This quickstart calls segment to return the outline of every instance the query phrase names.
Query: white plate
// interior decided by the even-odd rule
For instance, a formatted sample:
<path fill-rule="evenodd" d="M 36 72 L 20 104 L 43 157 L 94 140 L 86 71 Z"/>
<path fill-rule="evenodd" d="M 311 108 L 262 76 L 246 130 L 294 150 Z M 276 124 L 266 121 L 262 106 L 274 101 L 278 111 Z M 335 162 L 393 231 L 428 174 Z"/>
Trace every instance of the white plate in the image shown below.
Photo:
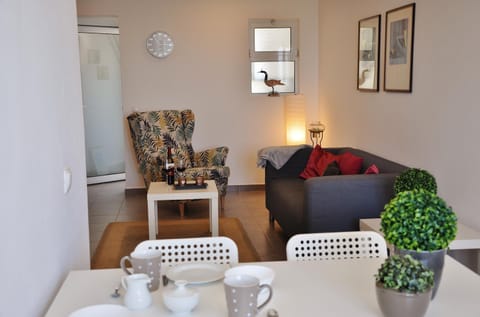
<path fill-rule="evenodd" d="M 242 274 L 253 276 L 259 279 L 260 284 L 266 284 L 271 285 L 275 275 L 274 271 L 270 268 L 264 266 L 256 265 L 239 265 L 229 269 L 225 272 L 225 276 L 240 275 L 244 275 Z"/>
<path fill-rule="evenodd" d="M 131 316 L 130 311 L 126 307 L 119 305 L 115 305 L 106 304 L 102 305 L 98 305 L 88 306 L 77 310 L 71 313 L 68 317 L 124 317 Z"/>
<path fill-rule="evenodd" d="M 169 269 L 166 274 L 169 279 L 173 281 L 182 280 L 186 280 L 190 284 L 197 284 L 208 283 L 223 279 L 225 270 L 230 266 L 223 264 L 199 263 L 186 263 L 174 266 Z"/>

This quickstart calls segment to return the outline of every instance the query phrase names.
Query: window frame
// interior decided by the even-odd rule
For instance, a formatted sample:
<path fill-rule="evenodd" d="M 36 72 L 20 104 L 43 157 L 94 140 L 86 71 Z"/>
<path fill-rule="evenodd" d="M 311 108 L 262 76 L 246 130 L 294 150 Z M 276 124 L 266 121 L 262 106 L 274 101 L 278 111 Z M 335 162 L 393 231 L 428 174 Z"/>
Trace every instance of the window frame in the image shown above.
<path fill-rule="evenodd" d="M 252 63 L 259 62 L 293 62 L 294 66 L 294 86 L 292 92 L 279 92 L 285 94 L 295 93 L 296 95 L 299 91 L 298 86 L 299 78 L 299 46 L 298 19 L 249 19 L 249 40 L 250 46 L 249 50 L 250 66 L 250 74 L 252 70 Z M 255 52 L 255 30 L 261 28 L 290 28 L 290 51 L 267 51 Z M 249 90 L 253 94 L 265 94 L 265 92 L 252 92 L 252 85 Z M 252 73 L 250 78 L 253 78 Z"/>

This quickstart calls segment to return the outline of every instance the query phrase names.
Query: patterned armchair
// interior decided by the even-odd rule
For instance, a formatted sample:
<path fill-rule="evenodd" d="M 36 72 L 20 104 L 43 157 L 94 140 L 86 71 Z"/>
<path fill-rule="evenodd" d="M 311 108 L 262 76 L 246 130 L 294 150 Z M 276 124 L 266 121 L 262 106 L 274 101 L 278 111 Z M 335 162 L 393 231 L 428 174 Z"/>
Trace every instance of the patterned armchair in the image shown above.
<path fill-rule="evenodd" d="M 175 165 L 179 159 L 183 159 L 187 168 L 185 172 L 187 179 L 202 175 L 207 179 L 215 180 L 219 193 L 221 205 L 223 208 L 230 172 L 229 166 L 225 166 L 228 151 L 228 147 L 223 146 L 198 152 L 194 152 L 192 144 L 192 137 L 196 118 L 191 110 L 158 110 L 160 111 L 137 112 L 130 114 L 127 118 L 140 171 L 148 189 L 150 182 L 163 181 L 164 177 L 162 170 L 167 154 L 168 145 L 172 148 L 172 155 Z"/>

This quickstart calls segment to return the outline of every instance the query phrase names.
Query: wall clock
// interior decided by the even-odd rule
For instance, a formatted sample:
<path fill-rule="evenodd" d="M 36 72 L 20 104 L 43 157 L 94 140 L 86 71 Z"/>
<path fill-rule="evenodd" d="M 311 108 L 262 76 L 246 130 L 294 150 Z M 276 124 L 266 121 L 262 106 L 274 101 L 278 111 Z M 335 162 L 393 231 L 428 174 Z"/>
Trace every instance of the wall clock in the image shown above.
<path fill-rule="evenodd" d="M 156 31 L 149 36 L 146 41 L 146 47 L 148 52 L 153 56 L 157 58 L 162 58 L 166 57 L 172 53 L 174 47 L 174 43 L 172 39 L 169 34 L 160 31 Z"/>

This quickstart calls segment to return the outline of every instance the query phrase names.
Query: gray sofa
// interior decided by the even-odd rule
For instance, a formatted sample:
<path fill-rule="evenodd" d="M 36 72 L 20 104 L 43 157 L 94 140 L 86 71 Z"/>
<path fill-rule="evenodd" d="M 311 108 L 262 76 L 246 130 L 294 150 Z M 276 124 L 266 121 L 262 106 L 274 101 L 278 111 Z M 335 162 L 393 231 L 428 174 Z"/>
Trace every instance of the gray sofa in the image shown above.
<path fill-rule="evenodd" d="M 306 165 L 312 149 L 308 147 L 299 150 L 277 171 L 268 160 L 265 169 L 265 184 L 266 206 L 269 211 L 271 221 L 276 220 L 287 236 L 299 233 L 314 232 L 353 231 L 359 229 L 359 218 L 378 218 L 384 206 L 393 196 L 393 185 L 395 177 L 407 167 L 358 149 L 350 148 L 326 148 L 325 150 L 337 155 L 347 151 L 364 159 L 360 174 L 352 175 L 341 175 L 314 177 L 306 180 L 299 177 Z M 380 174 L 362 174 L 372 163 L 379 168 Z"/>

